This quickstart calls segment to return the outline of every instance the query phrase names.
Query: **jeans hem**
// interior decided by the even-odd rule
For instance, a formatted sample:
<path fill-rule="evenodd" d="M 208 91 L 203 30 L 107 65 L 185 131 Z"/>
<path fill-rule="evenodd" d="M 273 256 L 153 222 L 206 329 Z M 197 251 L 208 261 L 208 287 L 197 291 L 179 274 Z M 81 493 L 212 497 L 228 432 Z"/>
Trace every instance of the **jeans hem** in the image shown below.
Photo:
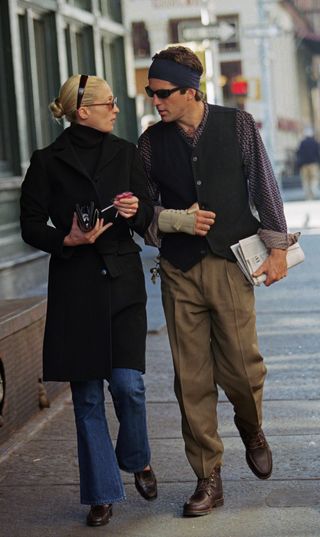
<path fill-rule="evenodd" d="M 105 499 L 90 501 L 82 499 L 80 501 L 81 504 L 86 505 L 100 505 L 107 504 L 120 503 L 124 501 L 126 501 L 126 496 L 121 496 L 123 497 L 119 497 L 111 499 Z"/>
<path fill-rule="evenodd" d="M 144 464 L 138 468 L 136 469 L 128 469 L 123 466 L 119 464 L 119 468 L 123 471 L 127 473 L 131 473 L 131 474 L 143 471 L 143 470 L 146 466 L 151 465 L 150 458 L 149 461 Z"/>

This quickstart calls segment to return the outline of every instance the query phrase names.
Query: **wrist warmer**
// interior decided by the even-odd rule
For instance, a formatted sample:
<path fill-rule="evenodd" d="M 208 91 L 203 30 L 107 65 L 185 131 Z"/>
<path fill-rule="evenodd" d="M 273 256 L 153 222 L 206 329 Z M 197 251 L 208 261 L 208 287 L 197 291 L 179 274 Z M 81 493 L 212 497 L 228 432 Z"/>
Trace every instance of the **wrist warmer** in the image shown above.
<path fill-rule="evenodd" d="M 190 210 L 168 209 L 163 209 L 159 215 L 158 221 L 158 225 L 161 232 L 168 233 L 174 233 L 181 232 L 186 233 L 191 235 L 195 235 L 195 228 L 196 216 L 194 211 Z"/>

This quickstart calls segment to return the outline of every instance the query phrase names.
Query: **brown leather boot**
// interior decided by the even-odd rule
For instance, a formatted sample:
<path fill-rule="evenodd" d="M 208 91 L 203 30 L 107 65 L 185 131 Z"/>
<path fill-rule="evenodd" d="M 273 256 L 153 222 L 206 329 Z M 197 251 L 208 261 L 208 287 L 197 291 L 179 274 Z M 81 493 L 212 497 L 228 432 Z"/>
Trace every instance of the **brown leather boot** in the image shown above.
<path fill-rule="evenodd" d="M 272 473 L 272 453 L 264 434 L 261 428 L 255 432 L 249 433 L 244 430 L 239 423 L 236 416 L 234 420 L 246 449 L 246 457 L 247 463 L 252 472 L 260 479 L 268 479 Z"/>
<path fill-rule="evenodd" d="M 216 507 L 223 505 L 224 502 L 222 484 L 220 473 L 220 466 L 216 466 L 213 470 L 208 478 L 199 478 L 195 492 L 184 505 L 183 512 L 183 516 L 200 516 L 208 514 Z"/>

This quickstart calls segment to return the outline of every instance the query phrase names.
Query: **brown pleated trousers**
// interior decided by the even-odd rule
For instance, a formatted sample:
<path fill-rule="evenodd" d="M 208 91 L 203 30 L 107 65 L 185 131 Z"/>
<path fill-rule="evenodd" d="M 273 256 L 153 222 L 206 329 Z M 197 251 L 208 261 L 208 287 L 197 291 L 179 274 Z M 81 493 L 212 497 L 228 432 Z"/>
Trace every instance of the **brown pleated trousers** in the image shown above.
<path fill-rule="evenodd" d="M 182 419 L 182 432 L 185 444 L 186 455 L 195 473 L 199 478 L 208 477 L 214 467 L 222 463 L 223 444 L 218 433 L 217 412 L 218 391 L 217 384 L 221 387 L 234 407 L 234 411 L 241 424 L 248 432 L 255 431 L 262 425 L 262 402 L 263 386 L 266 370 L 257 342 L 254 292 L 252 287 L 236 264 L 222 258 L 210 254 L 187 272 L 177 269 L 162 257 L 160 262 L 162 298 L 175 370 L 175 393 L 179 403 Z"/>

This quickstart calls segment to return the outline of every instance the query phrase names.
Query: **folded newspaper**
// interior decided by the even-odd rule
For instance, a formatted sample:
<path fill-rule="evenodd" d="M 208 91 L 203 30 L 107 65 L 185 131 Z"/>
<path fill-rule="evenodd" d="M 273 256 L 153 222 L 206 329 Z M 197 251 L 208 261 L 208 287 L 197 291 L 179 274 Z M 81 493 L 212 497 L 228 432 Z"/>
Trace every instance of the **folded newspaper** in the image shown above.
<path fill-rule="evenodd" d="M 258 286 L 266 280 L 266 273 L 258 277 L 253 277 L 252 275 L 261 265 L 268 256 L 269 252 L 267 248 L 257 234 L 256 234 L 239 241 L 238 243 L 231 246 L 232 251 L 235 256 L 239 266 L 247 278 L 253 285 Z M 298 242 L 296 242 L 287 249 L 287 266 L 290 268 L 304 261 L 305 257 L 304 253 Z"/>

